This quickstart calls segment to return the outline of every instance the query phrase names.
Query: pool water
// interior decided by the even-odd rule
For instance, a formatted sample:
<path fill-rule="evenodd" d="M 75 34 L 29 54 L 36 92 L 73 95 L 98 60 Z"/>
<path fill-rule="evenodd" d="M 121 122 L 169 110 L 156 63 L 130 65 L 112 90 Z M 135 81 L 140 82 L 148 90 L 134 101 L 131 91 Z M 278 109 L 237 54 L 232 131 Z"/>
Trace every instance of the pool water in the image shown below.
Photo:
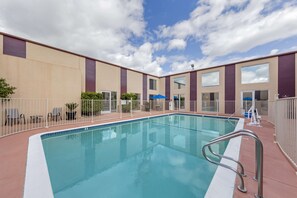
<path fill-rule="evenodd" d="M 154 197 L 171 198 L 179 198 L 204 197 L 217 167 L 209 163 L 201 155 L 201 147 L 210 140 L 221 135 L 234 131 L 237 120 L 229 120 L 218 118 L 176 114 L 120 123 L 73 130 L 60 133 L 42 135 L 42 141 L 53 191 L 55 198 L 127 198 L 150 198 Z M 222 143 L 212 148 L 216 152 L 223 153 L 228 143 Z"/>

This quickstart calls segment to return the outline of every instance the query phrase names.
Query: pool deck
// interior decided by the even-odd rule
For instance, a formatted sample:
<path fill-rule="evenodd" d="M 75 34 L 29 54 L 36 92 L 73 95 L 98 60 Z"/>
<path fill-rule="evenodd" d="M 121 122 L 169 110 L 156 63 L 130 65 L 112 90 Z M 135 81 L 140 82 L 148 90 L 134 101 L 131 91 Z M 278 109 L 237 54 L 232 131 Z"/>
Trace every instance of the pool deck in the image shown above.
<path fill-rule="evenodd" d="M 245 124 L 245 128 L 254 131 L 258 135 L 262 142 L 264 147 L 264 161 L 263 182 L 263 186 L 264 198 L 282 198 L 280 197 L 289 198 L 293 198 L 297 197 L 297 178 L 296 171 L 283 154 L 280 149 L 274 141 L 274 125 L 266 121 L 262 121 L 261 126 L 263 127 L 249 126 Z M 243 137 L 241 147 L 240 156 L 240 160 L 245 168 L 246 174 L 248 175 L 244 179 L 247 190 L 247 193 L 242 193 L 236 189 L 234 192 L 234 197 L 245 198 L 249 198 L 253 197 L 257 192 L 257 182 L 252 179 L 255 175 L 255 147 L 254 140 L 250 138 Z M 235 187 L 239 186 L 239 181 L 237 178 Z"/>
<path fill-rule="evenodd" d="M 121 120 L 117 118 L 118 119 L 101 121 L 90 123 L 82 123 L 38 129 L 4 137 L 0 139 L 0 198 L 21 198 L 23 194 L 28 144 L 29 137 L 35 134 L 45 132 L 70 128 L 85 126 L 92 124 L 96 124 Z M 287 160 L 278 147 L 274 142 L 274 126 L 268 122 L 262 121 L 262 127 L 254 127 L 245 125 L 245 128 L 252 130 L 258 134 L 264 145 L 264 197 L 271 198 L 283 197 L 290 198 L 296 197 L 297 193 L 297 177 L 296 172 Z M 241 148 L 240 159 L 244 166 L 248 176 L 245 180 L 248 192 L 246 193 L 242 193 L 237 190 L 234 191 L 234 197 L 254 197 L 254 195 L 257 191 L 257 182 L 251 179 L 254 175 L 254 142 L 248 138 L 243 138 Z M 139 115 L 132 118 L 139 118 L 148 115 L 143 115 Z"/>

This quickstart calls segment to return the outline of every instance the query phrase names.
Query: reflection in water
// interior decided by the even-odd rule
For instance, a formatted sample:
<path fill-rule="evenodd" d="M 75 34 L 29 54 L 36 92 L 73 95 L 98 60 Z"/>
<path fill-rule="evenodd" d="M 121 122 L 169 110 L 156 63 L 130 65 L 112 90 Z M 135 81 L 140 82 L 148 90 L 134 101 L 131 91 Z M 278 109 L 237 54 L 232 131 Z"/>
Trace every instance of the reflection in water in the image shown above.
<path fill-rule="evenodd" d="M 43 137 L 43 144 L 54 194 L 57 198 L 73 197 L 109 197 L 144 197 L 204 197 L 216 167 L 206 162 L 201 155 L 201 147 L 211 139 L 223 134 L 234 130 L 234 125 L 223 119 L 216 119 L 205 117 L 173 115 L 137 121 L 91 128 L 66 134 Z M 225 150 L 226 144 L 221 144 L 213 150 L 221 153 Z"/>

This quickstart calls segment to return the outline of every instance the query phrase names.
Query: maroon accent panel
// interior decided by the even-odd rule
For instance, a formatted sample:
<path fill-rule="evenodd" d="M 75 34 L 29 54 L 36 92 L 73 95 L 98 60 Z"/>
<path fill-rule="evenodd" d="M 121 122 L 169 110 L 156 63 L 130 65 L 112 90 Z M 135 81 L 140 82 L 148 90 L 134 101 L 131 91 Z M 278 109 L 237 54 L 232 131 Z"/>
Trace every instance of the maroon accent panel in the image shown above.
<path fill-rule="evenodd" d="M 195 111 L 195 105 L 197 98 L 197 73 L 195 70 L 194 72 L 190 72 L 190 102 L 191 100 L 190 105 L 190 111 Z"/>
<path fill-rule="evenodd" d="M 121 68 L 121 95 L 125 93 L 127 93 L 127 69 L 123 68 Z"/>
<path fill-rule="evenodd" d="M 233 65 L 229 65 L 225 66 L 225 113 L 228 114 L 233 114 L 235 111 L 235 83 L 236 85 L 235 78 L 235 64 L 231 64 Z"/>
<path fill-rule="evenodd" d="M 15 38 L 14 38 L 7 36 L 4 35 L 3 38 L 3 54 L 15 56 L 23 58 L 26 58 L 26 41 Z"/>
<path fill-rule="evenodd" d="M 85 80 L 86 84 L 86 92 L 96 92 L 96 61 L 91 59 L 86 58 L 85 64 L 86 66 Z"/>
<path fill-rule="evenodd" d="M 166 76 L 165 79 L 165 96 L 168 98 L 166 100 L 170 101 L 170 76 Z M 166 102 L 165 107 L 166 110 L 169 110 L 169 104 L 170 103 Z"/>
<path fill-rule="evenodd" d="M 278 90 L 279 98 L 290 97 L 295 97 L 295 54 L 290 54 L 286 55 L 283 55 L 278 57 Z"/>
<path fill-rule="evenodd" d="M 143 74 L 143 100 L 146 101 L 147 99 L 147 74 Z"/>

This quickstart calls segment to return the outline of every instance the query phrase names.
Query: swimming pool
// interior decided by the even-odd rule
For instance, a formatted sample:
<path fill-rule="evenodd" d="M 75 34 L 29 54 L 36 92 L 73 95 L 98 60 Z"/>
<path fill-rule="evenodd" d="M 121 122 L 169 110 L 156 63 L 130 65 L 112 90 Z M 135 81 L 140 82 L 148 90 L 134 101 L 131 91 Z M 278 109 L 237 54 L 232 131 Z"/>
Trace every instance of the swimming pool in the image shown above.
<path fill-rule="evenodd" d="M 201 147 L 210 140 L 214 138 L 234 130 L 238 119 L 231 120 L 209 117 L 176 114 L 170 115 L 119 123 L 72 130 L 64 132 L 41 135 L 42 142 L 54 197 L 58 198 L 71 197 L 183 197 L 204 197 L 209 185 L 216 170 L 216 166 L 212 165 L 201 157 Z M 224 153 L 227 143 L 222 143 L 213 149 L 220 153 Z"/>

